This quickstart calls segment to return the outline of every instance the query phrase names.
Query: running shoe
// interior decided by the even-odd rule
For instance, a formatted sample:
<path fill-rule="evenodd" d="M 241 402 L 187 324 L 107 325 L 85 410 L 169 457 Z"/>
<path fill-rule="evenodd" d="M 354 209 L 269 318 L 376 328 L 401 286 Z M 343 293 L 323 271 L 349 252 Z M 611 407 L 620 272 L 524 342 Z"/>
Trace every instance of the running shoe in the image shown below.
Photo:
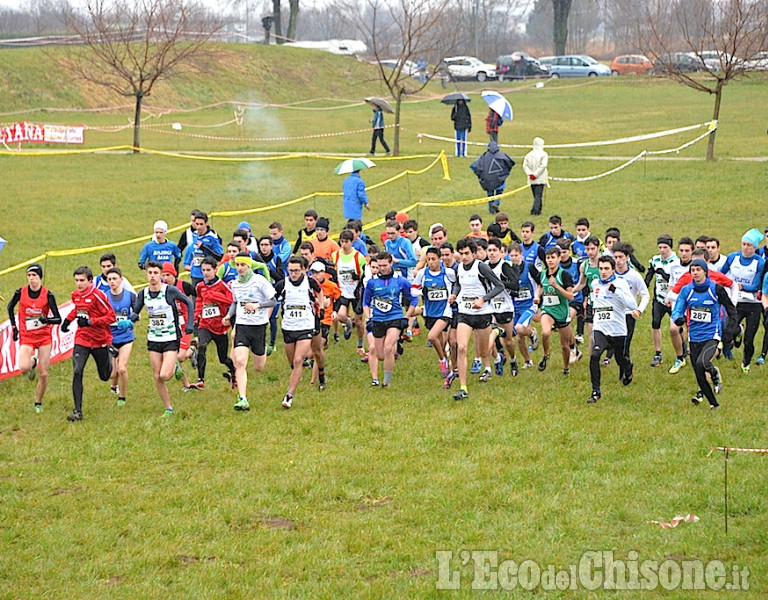
<path fill-rule="evenodd" d="M 742 343 L 744 331 L 743 325 L 739 325 L 739 332 L 734 338 L 733 343 L 736 348 L 740 347 Z"/>
<path fill-rule="evenodd" d="M 719 403 L 714 403 L 716 404 L 710 404 L 710 410 L 714 410 L 719 409 L 720 406 Z"/>
<path fill-rule="evenodd" d="M 541 373 L 542 372 L 547 368 L 547 362 L 549 357 L 548 355 L 544 355 L 538 365 L 538 369 Z"/>
<path fill-rule="evenodd" d="M 539 346 L 539 340 L 537 332 L 535 329 L 532 329 L 532 333 L 530 337 L 531 343 L 528 349 L 532 352 L 537 350 Z"/>
<path fill-rule="evenodd" d="M 362 347 L 357 347 L 357 354 L 361 357 L 363 357 L 367 355 L 364 348 Z"/>
<path fill-rule="evenodd" d="M 570 372 L 569 368 L 564 368 L 562 374 L 565 377 L 569 377 L 570 373 Z"/>
<path fill-rule="evenodd" d="M 229 383 L 230 384 L 230 388 L 234 390 L 237 386 L 235 373 L 227 371 L 222 373 L 222 377 L 226 379 Z"/>
<path fill-rule="evenodd" d="M 504 374 L 504 367 L 506 363 L 506 357 L 502 354 L 500 354 L 500 359 L 499 361 L 495 363 L 495 369 L 496 375 L 501 376 Z"/>
<path fill-rule="evenodd" d="M 30 369 L 27 373 L 27 376 L 30 381 L 34 381 L 37 375 L 37 368 L 38 360 L 36 356 L 32 358 L 32 365 Z"/>
<path fill-rule="evenodd" d="M 340 338 L 338 333 L 334 333 L 333 336 L 334 343 L 335 342 L 339 342 Z"/>
<path fill-rule="evenodd" d="M 38 414 L 42 413 L 43 410 L 42 403 L 38 403 L 36 402 L 34 406 L 35 410 L 36 413 Z"/>
<path fill-rule="evenodd" d="M 290 394 L 286 394 L 284 398 L 281 403 L 282 407 L 286 409 L 290 409 L 292 406 L 292 402 L 293 396 Z"/>
<path fill-rule="evenodd" d="M 80 421 L 83 419 L 83 415 L 81 411 L 74 410 L 72 413 L 67 416 L 67 420 L 71 422 Z"/>
<path fill-rule="evenodd" d="M 747 374 L 749 373 L 750 369 L 750 365 L 746 365 L 742 364 L 741 367 L 741 369 L 742 373 Z"/>
<path fill-rule="evenodd" d="M 273 344 L 267 344 L 266 347 L 266 352 L 267 356 L 271 356 L 275 349 L 275 345 Z"/>
<path fill-rule="evenodd" d="M 361 357 L 360 361 L 364 363 L 368 363 L 369 361 L 369 353 L 367 352 Z"/>
<path fill-rule="evenodd" d="M 124 407 L 126 403 L 126 402 L 125 398 L 118 398 L 117 405 L 119 407 Z"/>
<path fill-rule="evenodd" d="M 447 376 L 444 381 L 444 389 L 450 389 L 451 386 L 453 382 L 458 376 L 458 372 L 456 371 L 451 371 Z"/>
<path fill-rule="evenodd" d="M 245 397 L 239 397 L 238 400 L 234 406 L 234 411 L 249 411 L 250 407 L 249 403 Z"/>
<path fill-rule="evenodd" d="M 412 342 L 413 336 L 413 334 L 411 330 L 409 330 L 411 329 L 407 330 L 401 335 L 401 339 L 407 342 Z"/>
<path fill-rule="evenodd" d="M 622 385 L 627 386 L 632 382 L 633 378 L 633 364 L 634 363 L 630 362 L 622 378 Z"/>
<path fill-rule="evenodd" d="M 172 416 L 175 414 L 173 409 L 171 408 L 169 409 L 165 409 L 164 413 L 161 416 L 161 418 L 167 418 Z"/>
<path fill-rule="evenodd" d="M 371 386 L 372 387 L 378 387 L 380 384 L 379 380 L 377 379 L 372 379 Z"/>
<path fill-rule="evenodd" d="M 533 368 L 534 365 L 532 360 L 527 360 L 526 362 L 525 360 L 521 368 L 521 369 L 525 370 L 526 369 Z"/>
<path fill-rule="evenodd" d="M 681 359 L 677 358 L 676 359 L 673 365 L 669 370 L 668 372 L 671 374 L 675 374 L 679 372 L 686 364 L 686 362 L 685 358 Z"/>
<path fill-rule="evenodd" d="M 189 385 L 190 389 L 194 390 L 203 391 L 205 390 L 205 384 L 204 380 L 200 379 L 198 379 L 198 381 Z"/>
<path fill-rule="evenodd" d="M 197 369 L 198 359 L 197 347 L 192 347 L 192 353 L 189 358 L 192 369 Z"/>
<path fill-rule="evenodd" d="M 714 373 L 712 377 L 713 389 L 716 394 L 720 394 L 722 390 L 723 383 L 721 373 L 718 367 L 714 367 Z"/>
<path fill-rule="evenodd" d="M 442 378 L 446 378 L 447 377 L 450 371 L 449 362 L 445 359 L 440 359 L 439 364 Z"/>
<path fill-rule="evenodd" d="M 605 357 L 602 361 L 601 364 L 603 367 L 609 367 L 611 363 L 611 359 L 609 357 Z"/>
<path fill-rule="evenodd" d="M 110 385 L 110 389 L 112 393 L 117 394 L 119 394 L 119 386 L 117 385 Z"/>
<path fill-rule="evenodd" d="M 766 356 L 765 354 L 761 354 L 756 360 L 756 365 L 764 365 Z"/>
<path fill-rule="evenodd" d="M 518 376 L 519 371 L 518 364 L 516 360 L 512 360 L 510 363 L 510 372 L 511 376 L 516 377 Z"/>
<path fill-rule="evenodd" d="M 650 364 L 651 367 L 657 367 L 661 365 L 663 361 L 661 353 L 655 353 L 652 361 Z"/>
<path fill-rule="evenodd" d="M 569 364 L 574 364 L 580 361 L 582 357 L 583 356 L 581 351 L 576 348 L 572 350 L 569 358 Z"/>
<path fill-rule="evenodd" d="M 700 405 L 704 398 L 703 392 L 701 390 L 697 390 L 696 395 L 691 398 L 691 402 L 696 406 Z"/>
<path fill-rule="evenodd" d="M 587 403 L 594 404 L 599 400 L 601 399 L 601 392 L 598 390 L 593 390 L 590 396 L 587 400 Z"/>
<path fill-rule="evenodd" d="M 412 330 L 413 336 L 417 336 L 420 335 L 421 331 L 420 327 L 418 325 Z"/>
<path fill-rule="evenodd" d="M 583 344 L 584 340 L 584 339 L 583 335 L 577 335 L 579 334 L 575 335 L 575 340 L 576 344 Z"/>
<path fill-rule="evenodd" d="M 467 391 L 465 390 L 459 390 L 458 392 L 453 395 L 453 399 L 458 401 L 467 399 L 469 396 Z"/>
<path fill-rule="evenodd" d="M 181 367 L 178 361 L 177 360 L 175 367 L 175 371 L 174 375 L 176 380 L 178 381 L 182 379 L 183 377 L 183 372 Z"/>
<path fill-rule="evenodd" d="M 344 330 L 343 334 L 345 340 L 349 340 L 351 336 L 352 330 L 352 323 L 351 319 L 347 319 L 347 320 L 344 325 Z"/>
<path fill-rule="evenodd" d="M 475 358 L 472 365 L 471 369 L 471 373 L 474 374 L 480 373 L 482 369 L 482 363 L 481 359 L 477 358 Z"/>
<path fill-rule="evenodd" d="M 491 380 L 492 378 L 492 373 L 490 369 L 487 369 L 480 375 L 479 380 L 481 382 L 487 382 Z"/>

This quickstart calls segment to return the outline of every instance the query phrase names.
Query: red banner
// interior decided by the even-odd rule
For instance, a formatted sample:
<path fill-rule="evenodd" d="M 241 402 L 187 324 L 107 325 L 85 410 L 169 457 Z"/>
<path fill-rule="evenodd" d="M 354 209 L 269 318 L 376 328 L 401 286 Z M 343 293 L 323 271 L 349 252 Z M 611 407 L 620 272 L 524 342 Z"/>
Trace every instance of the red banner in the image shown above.
<path fill-rule="evenodd" d="M 0 142 L 5 145 L 24 142 L 39 143 L 45 143 L 84 144 L 84 126 L 57 125 L 25 122 L 21 122 L 0 127 Z"/>
<path fill-rule="evenodd" d="M 7 320 L 0 325 L 0 380 L 20 375 L 17 362 L 19 343 L 13 341 L 11 322 Z M 52 336 L 51 362 L 55 363 L 71 357 L 75 337 L 76 323 L 73 323 L 71 329 L 66 333 L 62 332 L 59 326 L 53 327 Z M 69 301 L 58 307 L 63 319 L 74 309 L 74 304 Z"/>

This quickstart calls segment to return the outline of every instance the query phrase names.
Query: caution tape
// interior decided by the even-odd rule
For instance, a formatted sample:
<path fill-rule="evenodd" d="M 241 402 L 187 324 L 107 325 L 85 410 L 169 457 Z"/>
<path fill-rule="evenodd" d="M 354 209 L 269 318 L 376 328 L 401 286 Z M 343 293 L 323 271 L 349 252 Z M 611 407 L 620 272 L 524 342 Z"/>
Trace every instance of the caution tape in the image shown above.
<path fill-rule="evenodd" d="M 698 516 L 692 514 L 688 514 L 684 516 L 677 516 L 672 519 L 668 522 L 651 520 L 647 521 L 648 524 L 656 524 L 660 525 L 663 529 L 668 529 L 676 527 L 681 523 L 690 523 L 697 522 L 700 520 Z"/>
<path fill-rule="evenodd" d="M 219 141 L 249 141 L 258 142 L 281 141 L 302 140 L 335 137 L 369 132 L 372 130 L 368 127 L 355 130 L 305 135 L 301 136 L 246 137 L 228 136 L 213 136 L 209 135 L 188 133 L 181 131 L 156 130 L 155 133 L 159 133 L 169 135 Z M 394 128 L 395 124 L 385 125 L 385 128 Z"/>
<path fill-rule="evenodd" d="M 732 452 L 747 453 L 768 454 L 768 449 L 758 448 L 746 448 L 724 447 L 714 447 L 707 455 L 707 457 L 711 456 L 715 451 Z"/>
<path fill-rule="evenodd" d="M 561 144 L 546 144 L 546 149 L 559 149 L 568 148 L 591 147 L 620 144 L 642 141 L 678 134 L 704 127 L 708 130 L 704 137 L 717 128 L 717 121 L 710 121 L 708 122 L 657 132 L 607 140 Z M 455 138 L 433 135 L 425 133 L 416 133 L 419 140 L 424 138 L 455 143 Z M 499 148 L 507 148 L 526 149 L 533 147 L 529 144 L 499 144 Z M 487 146 L 487 142 L 470 142 L 465 142 L 470 145 Z"/>
<path fill-rule="evenodd" d="M 62 250 L 52 250 L 7 268 L 0 271 L 0 277 L 26 267 L 34 263 L 43 261 L 50 257 L 74 256 L 116 248 L 148 241 L 152 239 L 152 235 L 146 235 L 126 240 L 100 245 L 74 249 Z M 342 197 L 342 192 L 315 192 L 297 198 L 272 205 L 248 209 L 224 211 L 213 211 L 209 213 L 209 217 L 237 217 L 271 211 L 280 209 L 306 201 L 316 197 Z M 406 170 L 380 183 L 366 188 L 369 190 L 376 189 L 410 174 L 416 175 L 425 173 L 440 162 L 444 170 L 444 179 L 451 180 L 444 154 L 442 151 L 427 167 L 419 170 Z M 173 233 L 184 230 L 190 223 L 185 223 L 168 229 L 168 233 Z"/>

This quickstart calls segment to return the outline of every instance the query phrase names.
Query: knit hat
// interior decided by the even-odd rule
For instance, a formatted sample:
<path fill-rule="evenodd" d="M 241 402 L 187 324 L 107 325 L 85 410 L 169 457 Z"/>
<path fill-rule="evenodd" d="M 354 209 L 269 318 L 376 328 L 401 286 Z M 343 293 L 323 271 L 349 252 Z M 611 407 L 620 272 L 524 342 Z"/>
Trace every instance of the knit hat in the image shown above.
<path fill-rule="evenodd" d="M 162 273 L 167 273 L 171 274 L 175 277 L 178 275 L 177 271 L 172 262 L 165 262 L 162 266 Z"/>
<path fill-rule="evenodd" d="M 693 266 L 697 266 L 701 268 L 706 273 L 708 273 L 708 266 L 706 261 L 702 258 L 696 258 L 691 261 L 689 268 Z"/>
<path fill-rule="evenodd" d="M 326 231 L 330 230 L 329 229 L 329 219 L 325 217 L 320 217 L 317 221 L 316 225 L 316 229 L 322 229 Z"/>
<path fill-rule="evenodd" d="M 168 225 L 166 221 L 162 220 L 159 220 L 154 223 L 153 227 L 153 231 L 160 229 L 164 230 L 162 231 L 166 233 L 167 233 L 168 229 Z"/>
<path fill-rule="evenodd" d="M 763 233 L 758 230 L 757 228 L 753 228 L 745 233 L 742 238 L 741 242 L 746 242 L 752 244 L 756 249 L 759 245 L 764 237 Z"/>
<path fill-rule="evenodd" d="M 250 224 L 246 221 L 245 221 L 238 223 L 237 229 L 240 230 L 246 230 L 250 232 L 252 231 Z"/>
<path fill-rule="evenodd" d="M 27 274 L 31 273 L 36 273 L 42 280 L 43 276 L 43 270 L 40 264 L 35 263 L 30 265 L 29 265 L 26 271 Z"/>

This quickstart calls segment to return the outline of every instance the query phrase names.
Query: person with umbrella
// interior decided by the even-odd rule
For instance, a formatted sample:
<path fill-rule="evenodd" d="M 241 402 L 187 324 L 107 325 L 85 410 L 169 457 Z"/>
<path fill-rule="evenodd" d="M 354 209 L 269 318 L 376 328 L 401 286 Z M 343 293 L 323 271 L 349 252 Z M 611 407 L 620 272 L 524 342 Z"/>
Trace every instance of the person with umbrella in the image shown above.
<path fill-rule="evenodd" d="M 470 99 L 458 98 L 451 112 L 451 119 L 454 124 L 456 143 L 456 157 L 467 157 L 467 146 L 466 144 L 468 132 L 471 132 L 472 125 L 471 118 L 471 114 L 467 103 Z"/>
<path fill-rule="evenodd" d="M 346 220 L 358 220 L 362 221 L 363 212 L 363 208 L 370 208 L 366 192 L 366 186 L 360 175 L 360 170 L 375 166 L 373 162 L 367 159 L 360 158 L 358 159 L 347 159 L 337 166 L 334 172 L 337 174 L 349 174 L 343 183 L 343 215 Z"/>
<path fill-rule="evenodd" d="M 391 154 L 390 149 L 384 138 L 384 120 L 382 108 L 378 105 L 372 102 L 373 114 L 371 123 L 373 132 L 372 137 L 370 155 L 375 155 L 376 140 L 379 140 L 387 155 Z"/>
<path fill-rule="evenodd" d="M 505 181 L 515 163 L 513 159 L 500 150 L 497 142 L 492 141 L 487 145 L 487 150 L 469 166 L 477 176 L 480 185 L 487 193 L 488 197 L 496 196 L 502 193 L 505 187 Z M 500 198 L 488 201 L 489 214 L 494 214 L 500 211 Z"/>
<path fill-rule="evenodd" d="M 497 92 L 491 91 L 484 91 L 480 94 L 489 106 L 489 112 L 485 120 L 486 124 L 486 133 L 488 133 L 491 141 L 498 142 L 498 134 L 499 128 L 505 120 L 511 121 L 513 118 L 513 111 L 511 105 L 502 95 Z"/>

